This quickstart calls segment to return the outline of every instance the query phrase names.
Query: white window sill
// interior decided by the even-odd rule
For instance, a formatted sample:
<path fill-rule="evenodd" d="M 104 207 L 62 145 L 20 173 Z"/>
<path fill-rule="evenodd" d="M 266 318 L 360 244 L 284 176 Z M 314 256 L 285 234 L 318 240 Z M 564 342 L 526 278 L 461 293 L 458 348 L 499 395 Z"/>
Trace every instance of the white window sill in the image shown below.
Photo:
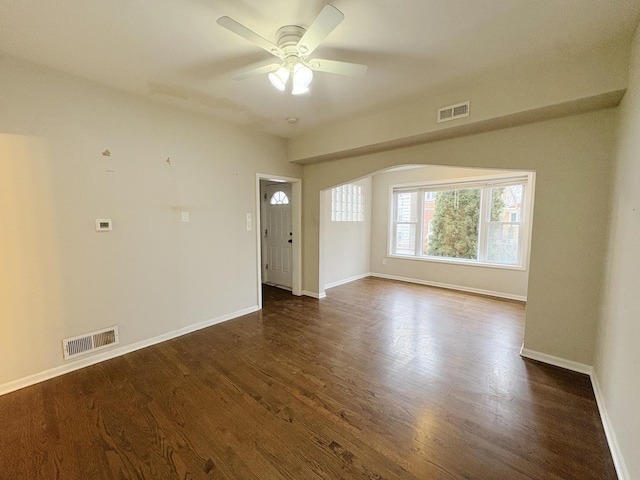
<path fill-rule="evenodd" d="M 490 263 L 483 263 L 471 260 L 451 258 L 425 257 L 408 256 L 395 254 L 388 254 L 388 258 L 392 258 L 405 260 L 416 261 L 439 263 L 461 265 L 473 267 L 478 267 L 498 269 L 521 271 L 526 271 L 526 266 L 522 265 L 510 265 Z"/>

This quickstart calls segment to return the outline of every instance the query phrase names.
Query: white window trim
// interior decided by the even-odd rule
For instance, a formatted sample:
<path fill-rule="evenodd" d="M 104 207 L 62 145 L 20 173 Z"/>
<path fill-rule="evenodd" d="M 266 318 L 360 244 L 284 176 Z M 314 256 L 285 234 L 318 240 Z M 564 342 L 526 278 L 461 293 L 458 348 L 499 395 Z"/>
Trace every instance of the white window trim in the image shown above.
<path fill-rule="evenodd" d="M 514 172 L 512 173 L 474 177 L 468 177 L 428 182 L 418 182 L 389 185 L 388 218 L 387 253 L 388 258 L 416 261 L 453 264 L 477 267 L 523 271 L 527 271 L 530 254 L 531 230 L 533 217 L 535 182 L 535 172 Z M 444 257 L 400 255 L 393 253 L 395 245 L 394 226 L 395 215 L 394 206 L 394 191 L 405 189 L 449 190 L 454 186 L 464 188 L 499 186 L 524 177 L 527 177 L 523 200 L 522 217 L 521 222 L 515 222 L 521 224 L 520 239 L 521 243 L 519 264 L 515 265 L 490 263 L 476 260 Z M 417 238 L 422 239 L 423 220 L 419 220 L 416 231 Z M 481 241 L 486 242 L 486 234 L 481 227 L 482 221 L 479 230 L 479 247 Z M 481 216 L 483 211 L 482 204 L 488 201 L 483 197 L 488 196 L 488 189 L 484 189 L 481 204 Z M 415 249 L 421 248 L 421 241 L 416 240 Z M 418 200 L 420 205 L 420 199 L 424 200 L 424 195 L 420 194 Z M 490 222 L 510 224 L 514 222 Z"/>

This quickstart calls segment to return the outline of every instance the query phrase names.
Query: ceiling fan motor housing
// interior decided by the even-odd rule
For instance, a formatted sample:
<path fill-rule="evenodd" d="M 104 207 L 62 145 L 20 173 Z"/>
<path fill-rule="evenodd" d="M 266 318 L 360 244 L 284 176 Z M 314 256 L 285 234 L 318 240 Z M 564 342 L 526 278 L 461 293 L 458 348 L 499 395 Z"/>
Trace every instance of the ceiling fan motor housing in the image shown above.
<path fill-rule="evenodd" d="M 304 59 L 305 51 L 308 52 L 308 48 L 303 45 L 298 44 L 306 31 L 303 27 L 292 25 L 288 25 L 279 28 L 276 34 L 276 40 L 277 46 L 281 49 L 284 54 L 284 59 L 289 64 L 298 62 L 300 58 Z"/>

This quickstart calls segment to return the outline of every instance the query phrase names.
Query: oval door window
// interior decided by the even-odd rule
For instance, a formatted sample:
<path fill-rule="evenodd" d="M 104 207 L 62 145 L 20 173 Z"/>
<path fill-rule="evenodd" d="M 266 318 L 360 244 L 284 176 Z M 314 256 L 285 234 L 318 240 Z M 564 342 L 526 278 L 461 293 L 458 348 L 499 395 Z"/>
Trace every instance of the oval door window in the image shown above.
<path fill-rule="evenodd" d="M 281 191 L 278 191 L 274 192 L 270 200 L 270 204 L 273 205 L 280 205 L 289 204 L 289 199 L 285 192 Z"/>

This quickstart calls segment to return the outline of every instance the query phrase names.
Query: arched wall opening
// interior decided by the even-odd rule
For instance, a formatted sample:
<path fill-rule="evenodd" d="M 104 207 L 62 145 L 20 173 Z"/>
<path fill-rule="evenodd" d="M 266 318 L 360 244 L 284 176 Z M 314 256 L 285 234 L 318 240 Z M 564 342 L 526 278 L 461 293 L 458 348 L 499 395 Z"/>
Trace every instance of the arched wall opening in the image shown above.
<path fill-rule="evenodd" d="M 530 219 L 532 212 L 535 183 L 533 172 L 426 165 L 404 165 L 383 170 L 345 185 L 322 190 L 321 195 L 319 276 L 324 279 L 319 293 L 322 297 L 326 289 L 367 276 L 376 276 L 524 301 L 527 294 L 530 235 Z M 398 253 L 394 244 L 402 233 L 394 230 L 394 189 L 413 190 L 426 185 L 442 189 L 444 185 L 473 185 L 473 204 L 466 207 L 474 218 L 459 220 L 476 225 L 468 240 L 469 257 L 455 259 L 448 256 L 428 255 L 427 243 L 434 232 L 429 230 L 436 205 L 435 197 L 429 201 L 421 192 L 422 199 L 416 203 L 415 224 L 411 225 L 411 243 L 415 250 L 410 254 Z M 505 224 L 489 226 L 483 213 L 488 199 L 479 194 L 484 191 L 491 192 L 491 180 L 503 183 L 517 177 L 526 177 L 528 182 L 519 201 L 519 225 Z M 362 200 L 362 205 L 350 205 L 354 211 L 364 207 L 359 215 L 353 214 L 346 222 L 332 210 L 341 205 L 335 201 L 347 187 L 358 189 L 362 196 L 349 195 L 349 199 Z M 496 250 L 499 241 L 489 241 L 489 227 L 495 239 L 500 233 L 502 244 L 509 241 L 511 249 L 514 244 L 519 254 L 517 259 L 498 261 L 483 257 L 483 253 Z M 508 205 L 502 201 L 502 211 L 508 215 Z M 508 197 L 510 190 L 502 188 L 501 192 Z"/>
<path fill-rule="evenodd" d="M 303 290 L 319 295 L 324 280 L 320 275 L 320 243 L 321 191 L 389 168 L 410 164 L 536 171 L 536 193 L 528 284 L 524 348 L 583 365 L 592 365 L 601 295 L 611 174 L 610 163 L 613 156 L 616 112 L 612 108 L 593 112 L 372 154 L 304 166 L 303 219 L 303 263 L 304 267 Z"/>

